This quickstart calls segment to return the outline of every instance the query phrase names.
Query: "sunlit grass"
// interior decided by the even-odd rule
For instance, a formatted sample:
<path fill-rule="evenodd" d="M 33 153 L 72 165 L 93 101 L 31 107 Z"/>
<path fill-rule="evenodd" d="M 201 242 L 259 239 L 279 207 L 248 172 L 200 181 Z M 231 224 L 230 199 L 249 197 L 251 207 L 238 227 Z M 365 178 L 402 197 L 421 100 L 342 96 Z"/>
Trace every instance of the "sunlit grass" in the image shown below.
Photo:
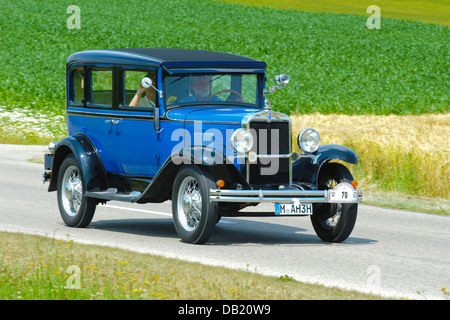
<path fill-rule="evenodd" d="M 52 141 L 58 141 L 67 135 L 65 117 L 50 110 L 44 110 L 40 111 L 30 108 L 8 108 L 5 106 L 0 106 L 0 143 L 17 144 L 22 144 L 45 145 Z"/>

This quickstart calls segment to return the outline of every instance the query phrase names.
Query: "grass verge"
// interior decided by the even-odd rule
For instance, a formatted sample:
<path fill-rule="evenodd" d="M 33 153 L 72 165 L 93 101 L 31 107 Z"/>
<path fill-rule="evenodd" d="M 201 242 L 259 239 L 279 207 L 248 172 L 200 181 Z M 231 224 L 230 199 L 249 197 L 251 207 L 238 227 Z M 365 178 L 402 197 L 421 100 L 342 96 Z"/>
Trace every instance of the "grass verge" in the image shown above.
<path fill-rule="evenodd" d="M 38 236 L 0 232 L 0 299 L 27 300 L 102 300 L 133 299 L 170 300 L 174 299 L 191 300 L 304 300 L 385 299 L 379 296 L 297 282 L 288 275 L 279 278 L 260 275 L 247 270 L 232 270 L 222 267 L 214 267 L 151 255 L 141 254 L 113 248 L 78 244 L 68 238 L 62 241 Z"/>

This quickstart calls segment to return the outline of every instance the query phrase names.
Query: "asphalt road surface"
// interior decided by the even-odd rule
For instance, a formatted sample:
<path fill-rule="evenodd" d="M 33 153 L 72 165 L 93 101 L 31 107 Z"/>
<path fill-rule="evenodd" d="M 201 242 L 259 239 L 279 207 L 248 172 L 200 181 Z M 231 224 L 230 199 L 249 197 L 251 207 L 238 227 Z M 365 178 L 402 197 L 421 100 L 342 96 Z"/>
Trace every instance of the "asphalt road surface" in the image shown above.
<path fill-rule="evenodd" d="M 43 185 L 41 179 L 43 165 L 29 162 L 28 159 L 41 155 L 46 151 L 46 147 L 34 146 L 0 145 L 0 231 L 20 232 L 64 239 L 69 235 L 74 242 L 103 245 L 209 264 L 249 270 L 268 275 L 287 275 L 299 281 L 380 294 L 389 297 L 420 299 L 450 299 L 443 292 L 442 288 L 450 289 L 450 217 L 396 210 L 360 205 L 355 230 L 345 242 L 338 244 L 323 243 L 316 235 L 309 218 L 303 217 L 222 218 L 209 241 L 203 245 L 184 244 L 176 234 L 171 217 L 171 203 L 138 205 L 119 202 L 110 202 L 106 205 L 98 207 L 93 220 L 87 228 L 77 229 L 66 227 L 59 215 L 55 192 L 47 192 L 48 184 Z M 263 206 L 256 207 L 265 211 Z"/>

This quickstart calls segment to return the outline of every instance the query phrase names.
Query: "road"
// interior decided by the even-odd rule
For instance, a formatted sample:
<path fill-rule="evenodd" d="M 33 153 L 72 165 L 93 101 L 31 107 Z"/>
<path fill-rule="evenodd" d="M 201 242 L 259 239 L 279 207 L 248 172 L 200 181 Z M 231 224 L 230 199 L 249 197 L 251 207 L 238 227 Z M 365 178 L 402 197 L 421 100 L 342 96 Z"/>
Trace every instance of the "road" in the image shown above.
<path fill-rule="evenodd" d="M 308 217 L 223 218 L 218 224 L 210 240 L 204 245 L 194 245 L 181 242 L 173 227 L 170 202 L 143 205 L 113 202 L 98 207 L 93 220 L 87 228 L 77 229 L 66 227 L 59 215 L 55 192 L 47 192 L 48 185 L 43 185 L 41 179 L 43 165 L 29 162 L 28 159 L 44 153 L 47 148 L 39 146 L 0 145 L 0 231 L 20 232 L 67 239 L 67 233 L 74 242 L 111 246 L 143 253 L 153 254 L 209 264 L 249 270 L 263 274 L 276 276 L 287 275 L 299 281 L 380 294 L 389 297 L 420 299 L 450 299 L 441 291 L 443 287 L 450 291 L 450 217 L 360 205 L 357 222 L 354 231 L 345 242 L 338 244 L 323 243 L 316 235 Z"/>

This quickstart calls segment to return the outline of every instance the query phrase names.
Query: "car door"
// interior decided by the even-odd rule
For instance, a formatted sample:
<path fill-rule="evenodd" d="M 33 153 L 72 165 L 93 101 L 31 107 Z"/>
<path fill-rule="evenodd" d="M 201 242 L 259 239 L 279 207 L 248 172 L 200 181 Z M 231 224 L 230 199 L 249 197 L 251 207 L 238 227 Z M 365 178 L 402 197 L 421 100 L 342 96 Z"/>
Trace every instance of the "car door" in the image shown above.
<path fill-rule="evenodd" d="M 152 81 L 154 86 L 156 86 L 156 70 L 128 69 L 120 69 L 118 77 L 120 97 L 120 101 L 117 115 L 119 119 L 116 135 L 117 139 L 117 147 L 123 174 L 131 176 L 138 176 L 153 177 L 159 169 L 159 158 L 157 138 L 157 133 L 154 128 L 154 111 L 158 106 L 158 94 L 154 87 L 142 88 L 141 81 L 144 77 L 149 77 Z"/>
<path fill-rule="evenodd" d="M 122 173 L 117 150 L 117 143 L 116 128 L 120 121 L 117 117 L 116 112 L 113 107 L 115 101 L 113 88 L 114 86 L 113 68 L 108 68 L 90 67 L 87 74 L 89 83 L 88 98 L 84 114 L 84 123 L 83 132 L 90 140 L 94 145 L 101 160 L 106 172 L 119 174 Z"/>

